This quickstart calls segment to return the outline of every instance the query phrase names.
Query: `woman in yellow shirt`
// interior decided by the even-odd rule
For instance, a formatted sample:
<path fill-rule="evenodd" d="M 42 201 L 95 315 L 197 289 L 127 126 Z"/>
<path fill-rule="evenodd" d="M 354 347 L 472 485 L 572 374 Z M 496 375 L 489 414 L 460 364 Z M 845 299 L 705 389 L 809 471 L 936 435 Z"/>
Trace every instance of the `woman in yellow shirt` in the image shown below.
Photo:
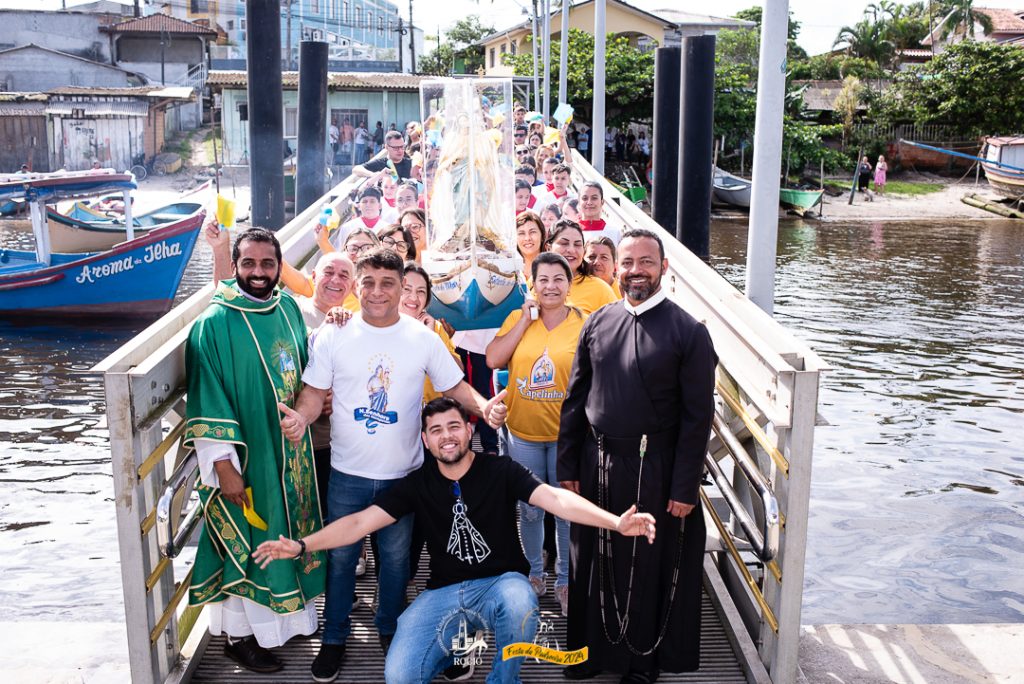
<path fill-rule="evenodd" d="M 606 304 L 616 302 L 617 298 L 609 285 L 592 274 L 590 264 L 584 260 L 584 233 L 577 223 L 563 219 L 555 224 L 548 241 L 549 250 L 564 257 L 575 275 L 572 281 L 572 292 L 568 303 L 577 307 L 587 316 Z"/>
<path fill-rule="evenodd" d="M 616 246 L 612 239 L 604 235 L 587 240 L 583 259 L 591 265 L 592 274 L 609 284 L 618 299 L 623 299 L 617 277 Z"/>
<path fill-rule="evenodd" d="M 510 456 L 551 486 L 559 487 L 555 470 L 561 405 L 567 393 L 569 377 L 585 315 L 566 302 L 573 276 L 572 269 L 564 257 L 550 252 L 538 254 L 532 264 L 532 275 L 536 299 L 527 299 L 522 308 L 509 315 L 486 350 L 487 364 L 493 368 L 508 367 L 509 373 L 507 428 Z M 520 534 L 526 557 L 530 564 L 530 582 L 538 596 L 545 594 L 542 552 L 544 541 L 544 513 L 542 509 L 520 502 Z M 556 518 L 557 572 L 554 588 L 564 615 L 567 611 L 569 522 Z"/>

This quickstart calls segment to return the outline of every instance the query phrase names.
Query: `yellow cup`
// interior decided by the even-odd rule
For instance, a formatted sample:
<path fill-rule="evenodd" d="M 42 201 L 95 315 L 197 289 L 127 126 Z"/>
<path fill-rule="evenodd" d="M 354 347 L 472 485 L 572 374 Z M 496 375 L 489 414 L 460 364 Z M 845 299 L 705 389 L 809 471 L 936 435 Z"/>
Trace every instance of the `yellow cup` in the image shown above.
<path fill-rule="evenodd" d="M 217 208 L 216 215 L 221 229 L 232 229 L 235 225 L 235 201 L 227 198 L 220 194 L 217 194 Z"/>

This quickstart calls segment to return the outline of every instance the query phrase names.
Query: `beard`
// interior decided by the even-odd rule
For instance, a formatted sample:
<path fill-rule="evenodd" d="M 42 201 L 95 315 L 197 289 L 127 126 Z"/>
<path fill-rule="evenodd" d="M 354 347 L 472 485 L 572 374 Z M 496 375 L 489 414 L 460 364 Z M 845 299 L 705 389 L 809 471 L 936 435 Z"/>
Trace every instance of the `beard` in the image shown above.
<path fill-rule="evenodd" d="M 245 278 L 239 275 L 236 278 L 239 288 L 251 296 L 257 299 L 264 300 L 270 297 L 279 280 L 280 274 L 280 270 L 273 278 L 262 276 Z"/>
<path fill-rule="evenodd" d="M 654 294 L 657 290 L 660 284 L 660 278 L 657 282 L 649 278 L 642 281 L 636 281 L 628 282 L 623 278 L 620 277 L 620 288 L 624 294 L 634 301 L 644 301 Z"/>
<path fill-rule="evenodd" d="M 438 446 L 435 452 L 432 448 L 431 452 L 438 462 L 448 465 L 454 465 L 460 462 L 470 452 L 469 444 L 467 443 L 459 446 L 458 452 L 449 456 L 445 455 L 440 446 Z"/>

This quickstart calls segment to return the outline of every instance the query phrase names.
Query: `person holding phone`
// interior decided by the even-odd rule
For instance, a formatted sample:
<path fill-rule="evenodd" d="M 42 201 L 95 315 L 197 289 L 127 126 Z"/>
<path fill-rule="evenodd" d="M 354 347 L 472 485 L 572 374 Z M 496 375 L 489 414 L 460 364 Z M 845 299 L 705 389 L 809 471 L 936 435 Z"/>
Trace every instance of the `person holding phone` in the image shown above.
<path fill-rule="evenodd" d="M 580 310 L 566 303 L 574 272 L 564 257 L 550 252 L 542 252 L 532 260 L 531 271 L 535 298 L 528 298 L 521 309 L 511 312 L 486 350 L 487 364 L 495 369 L 507 366 L 509 371 L 507 435 L 510 456 L 543 481 L 554 487 L 559 487 L 555 471 L 561 404 L 568 390 L 568 380 L 585 317 Z M 540 596 L 546 592 L 542 555 L 544 543 L 544 510 L 521 501 L 519 519 L 521 540 L 530 568 L 529 580 L 535 593 Z M 563 615 L 567 614 L 569 521 L 555 517 L 557 556 L 555 590 Z"/>

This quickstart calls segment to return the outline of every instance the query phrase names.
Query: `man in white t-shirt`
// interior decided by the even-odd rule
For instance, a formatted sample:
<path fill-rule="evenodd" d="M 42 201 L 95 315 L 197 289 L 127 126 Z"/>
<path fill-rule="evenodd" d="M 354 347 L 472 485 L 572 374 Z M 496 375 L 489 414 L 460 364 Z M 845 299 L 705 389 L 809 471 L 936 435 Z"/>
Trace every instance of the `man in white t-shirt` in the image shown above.
<path fill-rule="evenodd" d="M 497 429 L 503 424 L 507 411 L 500 394 L 489 402 L 470 387 L 438 335 L 418 321 L 399 313 L 403 271 L 403 260 L 392 250 L 380 247 L 360 257 L 356 266 L 356 287 L 362 311 L 343 327 L 328 326 L 318 331 L 303 379 L 305 384 L 293 410 L 283 406 L 282 433 L 289 439 L 299 439 L 319 414 L 328 391 L 333 390 L 331 425 L 331 480 L 329 488 L 328 520 L 334 520 L 369 506 L 376 496 L 424 462 L 419 422 L 424 380 L 428 376 L 436 389 L 453 398 Z M 313 681 L 330 682 L 339 674 L 351 625 L 349 620 L 355 568 L 361 545 L 357 543 L 331 551 L 322 646 L 312 666 Z M 405 589 L 408 582 L 412 521 L 407 518 L 378 533 L 379 567 L 378 605 L 375 622 L 385 654 L 397 627 L 397 619 L 405 604 Z"/>

